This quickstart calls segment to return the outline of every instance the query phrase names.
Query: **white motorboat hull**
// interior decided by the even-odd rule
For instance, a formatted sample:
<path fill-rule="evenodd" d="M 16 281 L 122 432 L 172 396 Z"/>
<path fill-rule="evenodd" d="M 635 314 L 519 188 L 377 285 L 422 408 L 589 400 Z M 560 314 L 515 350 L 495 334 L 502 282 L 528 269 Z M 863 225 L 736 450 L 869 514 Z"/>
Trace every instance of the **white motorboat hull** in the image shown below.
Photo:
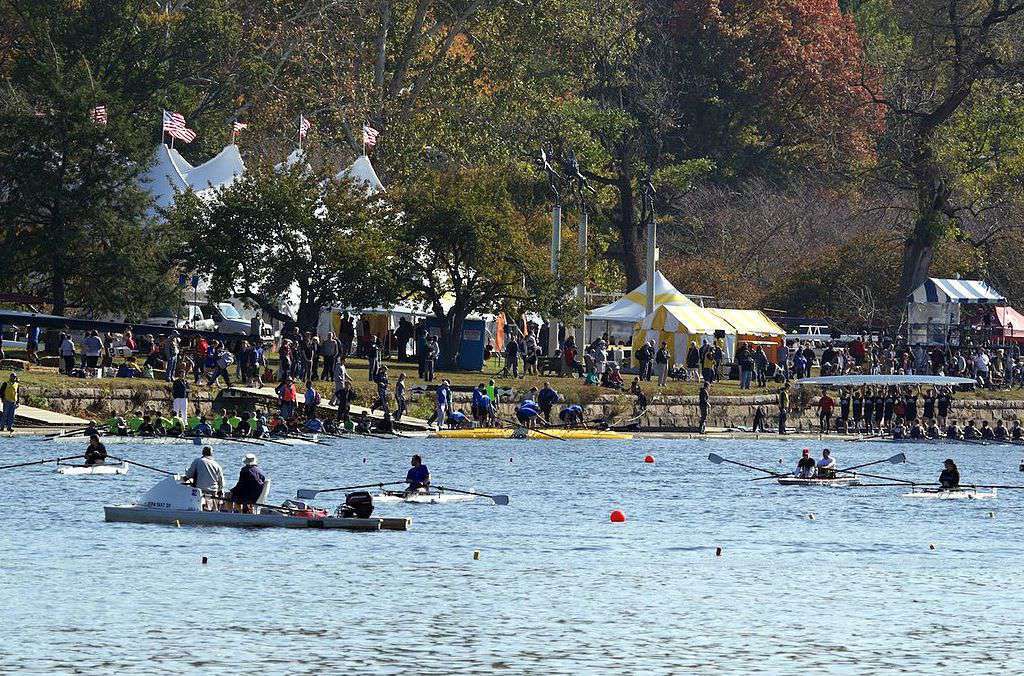
<path fill-rule="evenodd" d="M 253 528 L 272 527 L 310 529 L 339 529 L 361 531 L 396 530 L 408 530 L 412 518 L 342 518 L 330 516 L 318 518 L 308 518 L 276 512 L 248 513 L 152 508 L 134 505 L 104 506 L 105 520 L 109 522 L 148 524 L 214 526 Z"/>
<path fill-rule="evenodd" d="M 944 500 L 955 499 L 982 500 L 996 498 L 998 490 L 994 488 L 987 492 L 981 489 L 972 488 L 949 489 L 912 489 L 911 493 L 904 494 L 903 497 L 909 498 L 932 499 L 940 499 Z"/>
<path fill-rule="evenodd" d="M 92 475 L 118 475 L 127 474 L 129 467 L 126 463 L 118 463 L 115 464 L 75 465 L 58 465 L 57 469 L 57 473 L 69 476 Z"/>
<path fill-rule="evenodd" d="M 777 481 L 779 485 L 788 486 L 807 486 L 830 487 L 837 487 L 856 486 L 860 485 L 860 481 L 858 477 L 850 476 L 852 477 L 822 478 L 779 477 Z"/>
<path fill-rule="evenodd" d="M 446 492 L 432 492 L 426 493 L 418 493 L 407 495 L 401 492 L 388 492 L 372 495 L 374 503 L 402 503 L 425 504 L 439 504 L 463 502 L 470 502 L 476 500 L 477 496 Z"/>

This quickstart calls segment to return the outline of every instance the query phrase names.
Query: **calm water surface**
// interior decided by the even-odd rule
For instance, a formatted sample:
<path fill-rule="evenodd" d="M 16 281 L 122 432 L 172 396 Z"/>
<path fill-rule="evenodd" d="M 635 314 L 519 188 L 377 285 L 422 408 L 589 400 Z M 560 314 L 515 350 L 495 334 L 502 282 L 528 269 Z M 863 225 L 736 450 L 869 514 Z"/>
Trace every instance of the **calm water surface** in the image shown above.
<path fill-rule="evenodd" d="M 489 672 L 530 673 L 764 673 L 1020 672 L 1024 617 L 1021 531 L 1024 492 L 1002 491 L 996 501 L 910 501 L 897 489 L 800 489 L 747 481 L 754 473 L 705 461 L 708 452 L 767 467 L 794 464 L 802 442 L 699 441 L 551 442 L 368 439 L 318 446 L 257 448 L 261 464 L 273 480 L 272 503 L 293 496 L 295 489 L 402 479 L 412 452 L 422 453 L 437 483 L 511 494 L 511 504 L 386 505 L 378 513 L 413 516 L 411 532 L 362 533 L 181 527 L 103 523 L 102 505 L 132 501 L 159 477 L 138 467 L 121 477 L 60 477 L 49 466 L 4 471 L 0 477 L 0 672 L 243 673 Z M 964 482 L 1024 483 L 1017 467 L 1024 448 L 843 443 L 833 445 L 841 464 L 851 465 L 905 451 L 911 462 L 877 471 L 901 477 L 933 480 L 947 455 L 957 458 Z M 196 446 L 110 446 L 138 462 L 182 470 L 197 453 Z M 0 464 L 56 455 L 75 447 L 30 439 L 2 439 Z M 233 480 L 247 447 L 221 444 L 216 454 Z M 619 507 L 629 516 L 626 524 L 610 524 L 609 512 Z M 658 459 L 654 465 L 641 463 L 647 451 Z"/>

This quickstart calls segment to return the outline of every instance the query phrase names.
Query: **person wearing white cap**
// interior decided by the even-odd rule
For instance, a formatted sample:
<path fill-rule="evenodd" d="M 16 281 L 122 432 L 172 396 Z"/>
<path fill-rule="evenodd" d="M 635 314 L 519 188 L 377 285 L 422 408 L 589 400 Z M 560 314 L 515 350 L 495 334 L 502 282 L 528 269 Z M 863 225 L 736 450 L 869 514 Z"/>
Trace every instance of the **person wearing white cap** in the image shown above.
<path fill-rule="evenodd" d="M 267 477 L 259 467 L 257 458 L 254 454 L 250 453 L 244 456 L 244 464 L 240 471 L 238 481 L 229 493 L 232 502 L 251 506 L 257 502 L 267 481 Z"/>
<path fill-rule="evenodd" d="M 213 449 L 209 446 L 203 446 L 201 457 L 194 460 L 184 475 L 185 481 L 190 481 L 196 488 L 204 491 L 215 492 L 219 495 L 223 492 L 224 486 L 223 468 L 213 458 Z"/>

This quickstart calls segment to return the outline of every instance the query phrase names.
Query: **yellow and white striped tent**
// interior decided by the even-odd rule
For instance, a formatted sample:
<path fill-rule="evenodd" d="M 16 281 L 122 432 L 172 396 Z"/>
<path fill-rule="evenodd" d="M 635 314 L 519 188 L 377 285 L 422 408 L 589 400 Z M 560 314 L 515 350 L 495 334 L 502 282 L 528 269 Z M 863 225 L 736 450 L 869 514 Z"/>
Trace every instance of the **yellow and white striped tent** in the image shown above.
<path fill-rule="evenodd" d="M 725 332 L 724 349 L 727 360 L 731 360 L 735 352 L 737 331 L 730 323 L 710 310 L 702 307 L 686 299 L 686 301 L 663 305 L 636 324 L 633 335 L 633 347 L 634 353 L 647 341 L 652 341 L 657 349 L 662 341 L 666 342 L 670 353 L 670 364 L 684 364 L 690 341 L 695 341 L 699 348 L 705 338 L 709 342 L 713 342 L 715 331 L 720 330 Z"/>

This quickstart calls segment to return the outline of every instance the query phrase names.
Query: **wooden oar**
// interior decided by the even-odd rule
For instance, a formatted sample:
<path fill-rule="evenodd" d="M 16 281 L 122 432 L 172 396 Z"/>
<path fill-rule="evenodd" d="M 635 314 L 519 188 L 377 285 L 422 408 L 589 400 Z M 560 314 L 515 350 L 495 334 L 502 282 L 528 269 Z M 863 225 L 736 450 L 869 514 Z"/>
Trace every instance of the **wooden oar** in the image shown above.
<path fill-rule="evenodd" d="M 486 494 L 468 491 L 442 486 L 437 486 L 436 489 L 439 492 L 447 491 L 457 493 L 476 496 L 489 498 L 493 501 L 495 505 L 500 505 L 504 506 L 509 504 L 509 496 L 504 494 Z"/>
<path fill-rule="evenodd" d="M 125 458 L 111 455 L 108 455 L 107 457 L 120 462 L 137 466 L 153 471 L 164 474 L 174 476 L 177 474 L 171 471 L 147 465 L 129 460 Z"/>
<path fill-rule="evenodd" d="M 841 470 L 837 469 L 836 472 L 847 472 L 864 467 L 885 463 L 896 464 L 906 463 L 906 457 L 904 453 L 899 453 L 897 454 L 885 459 L 861 464 L 856 466 L 849 467 Z"/>
<path fill-rule="evenodd" d="M 10 465 L 0 466 L 0 470 L 22 467 L 40 464 L 45 464 L 53 462 L 58 463 L 65 460 L 79 459 L 86 457 L 83 455 L 76 455 L 74 456 L 60 457 L 14 464 Z"/>
<path fill-rule="evenodd" d="M 49 434 L 45 435 L 48 439 L 61 438 L 67 436 L 72 436 L 78 433 L 84 432 L 84 431 L 89 428 L 85 427 L 69 430 L 65 430 L 61 432 L 53 434 Z"/>
<path fill-rule="evenodd" d="M 317 495 L 321 493 L 342 491 L 366 488 L 370 488 L 397 485 L 405 485 L 406 481 L 399 481 L 397 482 L 386 482 L 325 489 L 299 489 L 296 493 L 296 498 L 305 500 L 308 499 L 314 499 Z"/>
<path fill-rule="evenodd" d="M 714 453 L 710 453 L 708 456 L 708 460 L 715 464 L 719 464 L 726 463 L 735 465 L 761 472 L 773 477 L 783 477 L 788 475 L 774 472 L 761 468 L 731 460 L 726 459 Z"/>

